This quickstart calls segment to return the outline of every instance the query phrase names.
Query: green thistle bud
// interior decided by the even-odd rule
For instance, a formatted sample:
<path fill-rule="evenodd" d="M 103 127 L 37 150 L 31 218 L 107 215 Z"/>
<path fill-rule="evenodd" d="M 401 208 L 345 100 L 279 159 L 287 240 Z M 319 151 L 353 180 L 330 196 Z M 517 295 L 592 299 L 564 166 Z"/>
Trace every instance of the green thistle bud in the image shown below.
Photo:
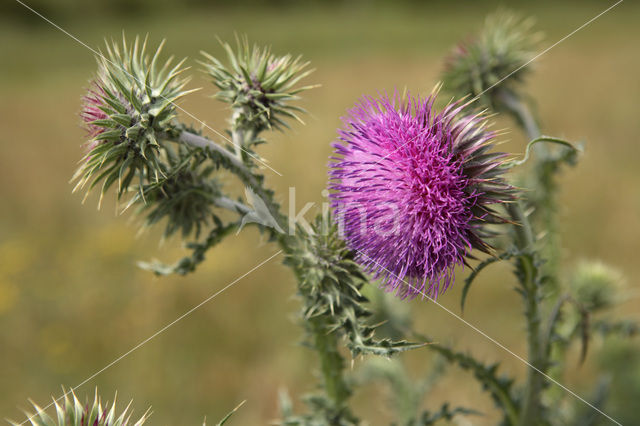
<path fill-rule="evenodd" d="M 589 311 L 593 311 L 605 309 L 620 301 L 620 296 L 619 291 L 622 289 L 624 281 L 622 275 L 618 271 L 599 261 L 582 261 L 577 266 L 571 280 L 571 288 L 573 296 Z"/>
<path fill-rule="evenodd" d="M 227 54 L 229 66 L 226 66 L 215 57 L 203 52 L 205 72 L 211 76 L 215 85 L 220 89 L 215 98 L 232 105 L 234 111 L 233 128 L 251 129 L 258 133 L 264 130 L 274 128 L 281 129 L 289 126 L 284 119 L 291 118 L 302 122 L 298 115 L 305 110 L 290 103 L 299 99 L 297 94 L 314 86 L 297 87 L 298 83 L 314 70 L 307 68 L 309 63 L 302 61 L 300 56 L 294 58 L 290 55 L 279 57 L 272 54 L 268 48 L 250 47 L 247 38 L 238 39 L 236 52 L 228 43 L 221 43 Z"/>
<path fill-rule="evenodd" d="M 64 400 L 62 404 L 58 404 L 58 400 L 54 399 L 52 405 L 55 406 L 56 414 L 55 418 L 50 417 L 44 410 L 34 403 L 33 406 L 37 410 L 37 414 L 24 413 L 29 417 L 30 424 L 34 426 L 83 426 L 87 425 L 98 426 L 126 426 L 130 424 L 131 416 L 128 405 L 118 417 L 115 410 L 116 400 L 111 404 L 110 409 L 108 403 L 103 406 L 101 399 L 98 395 L 96 390 L 92 405 L 87 403 L 83 404 L 79 401 L 74 392 L 65 392 Z M 139 426 L 144 424 L 149 416 L 149 410 L 143 414 L 141 418 L 133 423 L 134 426 Z M 15 426 L 19 423 L 11 423 Z"/>
<path fill-rule="evenodd" d="M 151 58 L 146 52 L 146 38 L 141 44 L 138 38 L 129 46 L 123 37 L 122 47 L 115 43 L 106 45 L 106 54 L 97 56 L 98 71 L 89 92 L 84 98 L 82 117 L 90 137 L 88 150 L 74 178 L 78 180 L 75 190 L 89 184 L 88 191 L 102 182 L 102 195 L 113 183 L 118 182 L 118 197 L 122 196 L 137 175 L 141 188 L 144 182 L 157 181 L 158 177 L 161 145 L 159 139 L 160 134 L 175 132 L 176 107 L 174 102 L 192 91 L 183 90 L 188 80 L 180 77 L 184 60 L 173 66 L 170 59 L 162 65 L 158 63 L 163 44 L 162 42 Z"/>
<path fill-rule="evenodd" d="M 515 93 L 530 70 L 529 62 L 533 59 L 536 47 L 542 37 L 540 33 L 532 33 L 533 19 L 523 19 L 515 15 L 505 12 L 498 12 L 487 17 L 483 29 L 476 37 L 466 42 L 461 43 L 455 48 L 446 61 L 443 82 L 444 88 L 449 91 L 457 97 L 467 96 L 480 97 L 480 102 L 495 109 L 500 104 L 494 100 L 498 89 L 505 89 Z"/>

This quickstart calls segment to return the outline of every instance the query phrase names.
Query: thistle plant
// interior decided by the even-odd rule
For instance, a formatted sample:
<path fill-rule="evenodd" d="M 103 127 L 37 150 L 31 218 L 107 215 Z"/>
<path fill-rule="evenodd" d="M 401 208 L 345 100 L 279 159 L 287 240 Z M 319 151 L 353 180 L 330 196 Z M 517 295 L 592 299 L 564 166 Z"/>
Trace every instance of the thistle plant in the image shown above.
<path fill-rule="evenodd" d="M 611 321 L 605 311 L 617 302 L 618 275 L 598 263 L 581 264 L 575 271 L 562 271 L 548 256 L 559 251 L 556 239 L 540 237 L 546 231 L 557 233 L 555 217 L 559 172 L 565 164 L 574 164 L 582 151 L 567 141 L 540 134 L 540 126 L 530 109 L 524 83 L 539 35 L 531 32 L 531 22 L 504 13 L 489 18 L 479 37 L 458 46 L 447 61 L 443 89 L 455 95 L 452 103 L 437 108 L 438 86 L 425 96 L 365 96 L 344 117 L 329 165 L 329 184 L 332 213 L 318 216 L 312 226 L 302 226 L 284 214 L 273 191 L 266 186 L 259 149 L 271 130 L 285 130 L 305 112 L 297 103 L 300 94 L 315 86 L 301 83 L 312 72 L 300 57 L 278 56 L 239 37 L 234 47 L 221 41 L 226 61 L 204 52 L 200 64 L 217 89 L 215 98 L 229 105 L 228 129 L 208 136 L 181 121 L 181 109 L 176 103 L 189 92 L 182 62 L 162 61 L 161 46 L 151 55 L 147 54 L 147 40 L 107 44 L 105 55 L 98 58 L 98 71 L 88 90 L 81 115 L 88 132 L 87 150 L 75 177 L 78 189 L 100 187 L 100 200 L 115 185 L 115 197 L 144 217 L 144 226 L 164 225 L 164 236 L 180 233 L 191 253 L 173 264 L 139 263 L 159 275 L 192 273 L 205 261 L 209 250 L 249 226 L 256 226 L 279 246 L 296 279 L 304 346 L 312 350 L 318 363 L 318 387 L 302 397 L 308 409 L 296 414 L 286 393 L 281 394 L 281 425 L 357 425 L 370 421 L 355 410 L 350 397 L 362 386 L 372 386 L 384 378 L 395 390 L 399 424 L 427 425 L 459 415 L 477 415 L 477 410 L 446 403 L 437 409 L 423 409 L 422 399 L 449 362 L 472 373 L 502 412 L 504 425 L 570 424 L 579 420 L 579 410 L 559 387 L 550 385 L 563 379 L 569 346 L 575 341 L 581 342 L 583 362 L 594 334 L 637 333 L 638 327 L 630 322 Z M 523 304 L 523 319 L 527 332 L 527 377 L 524 382 L 500 373 L 499 363 L 487 363 L 428 338 L 414 327 L 406 310 L 395 307 L 404 300 L 420 295 L 425 300 L 420 309 L 430 309 L 454 282 L 454 270 L 466 266 L 461 305 L 471 296 L 473 282 L 489 265 L 510 260 Z M 494 150 L 501 134 L 491 130 L 492 113 L 510 113 L 530 141 L 523 160 Z M 427 380 L 414 380 L 399 354 L 407 350 L 434 351 L 440 356 Z M 248 202 L 233 194 L 220 178 L 222 169 L 240 181 Z M 365 286 L 376 285 L 398 297 L 391 304 L 378 292 L 369 300 Z M 393 356 L 393 364 L 375 361 Z M 347 369 L 348 363 L 364 368 Z"/>

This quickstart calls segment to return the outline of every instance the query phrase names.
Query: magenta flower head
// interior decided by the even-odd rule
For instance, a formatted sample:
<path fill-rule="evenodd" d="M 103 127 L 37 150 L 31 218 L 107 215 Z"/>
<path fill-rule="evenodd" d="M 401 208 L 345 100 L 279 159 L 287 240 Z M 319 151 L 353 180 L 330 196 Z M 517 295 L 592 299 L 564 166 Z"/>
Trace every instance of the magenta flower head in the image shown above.
<path fill-rule="evenodd" d="M 101 133 L 105 131 L 105 128 L 94 123 L 110 118 L 102 109 L 106 104 L 103 99 L 106 95 L 101 85 L 97 81 L 93 81 L 91 87 L 88 92 L 83 98 L 83 103 L 82 110 L 80 114 L 88 133 L 89 137 L 93 139 Z"/>
<path fill-rule="evenodd" d="M 433 110 L 437 90 L 425 99 L 408 97 L 404 102 L 397 96 L 365 97 L 343 118 L 344 126 L 339 131 L 339 142 L 334 143 L 335 155 L 331 157 L 330 174 L 331 203 L 345 239 L 366 271 L 383 280 L 381 286 L 403 298 L 419 295 L 435 298 L 449 287 L 453 280 L 455 266 L 465 264 L 473 248 L 489 253 L 491 246 L 484 240 L 492 234 L 484 225 L 505 221 L 491 206 L 512 199 L 514 190 L 501 177 L 505 154 L 490 152 L 496 134 L 488 129 L 487 119 L 481 114 L 467 114 L 465 105 L 458 103 L 451 104 L 438 113 Z"/>

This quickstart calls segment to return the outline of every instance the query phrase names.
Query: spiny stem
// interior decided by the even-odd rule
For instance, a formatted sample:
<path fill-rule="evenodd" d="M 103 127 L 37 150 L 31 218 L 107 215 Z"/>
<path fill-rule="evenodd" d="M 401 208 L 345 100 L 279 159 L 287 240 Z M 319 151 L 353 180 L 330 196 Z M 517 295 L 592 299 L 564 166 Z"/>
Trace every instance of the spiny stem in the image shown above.
<path fill-rule="evenodd" d="M 529 361 L 534 368 L 528 368 L 527 381 L 521 415 L 520 425 L 537 425 L 541 412 L 541 394 L 544 377 L 538 371 L 545 371 L 546 365 L 541 342 L 539 302 L 541 297 L 538 283 L 535 280 L 534 266 L 532 262 L 532 258 L 523 256 L 518 259 L 525 276 L 523 284 L 525 304 L 525 314 L 527 321 L 528 353 L 528 357 Z"/>
<path fill-rule="evenodd" d="M 342 411 L 346 406 L 346 402 L 351 394 L 351 392 L 345 381 L 342 373 L 344 369 L 344 361 L 338 350 L 337 339 L 336 335 L 328 331 L 325 325 L 325 320 L 321 317 L 317 317 L 308 320 L 313 335 L 315 348 L 320 358 L 322 372 L 325 391 L 337 411 Z"/>
<path fill-rule="evenodd" d="M 514 222 L 515 242 L 518 249 L 522 251 L 528 251 L 532 249 L 535 243 L 532 227 L 526 215 L 520 202 L 518 201 L 511 203 L 506 203 L 506 209 Z"/>
<path fill-rule="evenodd" d="M 529 368 L 527 372 L 527 379 L 519 424 L 523 426 L 537 425 L 541 415 L 541 395 L 543 383 L 543 376 L 536 370 L 545 371 L 547 363 L 546 354 L 542 348 L 541 323 L 539 305 L 542 298 L 534 261 L 534 246 L 535 242 L 533 230 L 528 218 L 524 212 L 520 202 L 507 205 L 507 209 L 515 224 L 515 241 L 519 250 L 529 254 L 519 256 L 516 261 L 521 272 L 520 277 L 525 307 L 525 314 L 527 326 L 528 360 L 534 368 Z M 517 97 L 507 90 L 500 90 L 497 95 L 505 107 L 522 127 L 530 141 L 540 137 L 540 129 L 529 108 Z M 544 144 L 537 144 L 534 148 L 538 161 L 543 161 L 549 154 Z"/>
<path fill-rule="evenodd" d="M 536 425 L 539 418 L 541 406 L 541 394 L 543 377 L 537 370 L 543 371 L 546 367 L 542 345 L 540 327 L 541 322 L 540 318 L 539 303 L 541 299 L 540 287 L 537 279 L 532 251 L 534 243 L 533 233 L 529 222 L 519 202 L 507 204 L 507 209 L 514 223 L 515 242 L 519 251 L 524 253 L 516 258 L 517 268 L 520 272 L 519 277 L 522 289 L 522 293 L 525 304 L 525 313 L 527 325 L 528 360 L 533 368 L 529 368 L 527 374 L 527 381 L 520 419 L 520 425 Z"/>

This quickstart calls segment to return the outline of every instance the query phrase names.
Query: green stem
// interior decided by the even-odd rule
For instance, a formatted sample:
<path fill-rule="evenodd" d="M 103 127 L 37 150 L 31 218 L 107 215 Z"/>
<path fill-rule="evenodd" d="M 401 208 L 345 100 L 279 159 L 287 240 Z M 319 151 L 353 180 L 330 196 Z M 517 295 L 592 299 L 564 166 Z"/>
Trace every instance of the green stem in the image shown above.
<path fill-rule="evenodd" d="M 244 133 L 238 125 L 239 117 L 241 114 L 241 110 L 235 108 L 232 117 L 232 129 L 233 127 L 232 136 L 232 143 L 234 147 L 237 158 L 242 162 L 244 162 L 243 153 L 243 146 L 245 142 L 245 138 Z"/>
<path fill-rule="evenodd" d="M 346 406 L 346 402 L 350 396 L 351 392 L 344 379 L 343 373 L 344 367 L 344 361 L 338 350 L 338 344 L 336 335 L 328 330 L 325 324 L 326 321 L 322 317 L 317 317 L 308 320 L 313 337 L 315 348 L 319 356 L 325 391 L 337 412 L 341 412 Z"/>
<path fill-rule="evenodd" d="M 496 94 L 497 99 L 505 110 L 509 112 L 524 131 L 529 141 L 526 154 L 528 158 L 530 148 L 534 150 L 536 164 L 534 168 L 535 180 L 533 184 L 536 189 L 531 201 L 535 209 L 535 215 L 540 218 L 547 235 L 546 246 L 544 250 L 544 254 L 547 261 L 544 267 L 545 272 L 551 284 L 557 283 L 557 264 L 560 253 L 555 212 L 555 192 L 553 186 L 553 178 L 548 169 L 551 152 L 546 144 L 536 142 L 545 141 L 570 146 L 566 141 L 542 135 L 538 122 L 528 106 L 514 93 L 506 89 L 499 89 Z M 515 163 L 523 163 L 524 161 Z"/>
<path fill-rule="evenodd" d="M 241 215 L 244 215 L 252 211 L 249 207 L 237 201 L 231 199 L 227 197 L 216 197 L 213 201 L 216 206 L 235 212 Z"/>
<path fill-rule="evenodd" d="M 524 214 L 520 205 L 513 205 L 508 208 L 512 219 L 521 226 L 516 226 L 516 244 L 528 254 L 521 256 L 517 259 L 519 269 L 524 301 L 528 335 L 528 360 L 534 368 L 529 367 L 520 421 L 520 425 L 538 425 L 542 414 L 541 396 L 544 377 L 540 372 L 545 372 L 549 364 L 549 351 L 541 332 L 540 303 L 542 298 L 539 280 L 539 272 L 537 267 L 534 263 L 535 257 L 533 233 L 528 219 Z M 550 248 L 545 251 L 556 259 L 558 241 L 554 235 L 555 221 L 552 209 L 553 201 L 553 193 L 546 191 L 546 186 L 541 184 L 544 178 L 544 165 L 550 154 L 545 144 L 538 143 L 530 145 L 534 150 L 537 163 L 536 172 L 536 185 L 543 193 L 537 198 L 547 201 L 544 211 L 540 212 L 548 229 L 551 233 L 551 239 L 547 242 Z M 497 95 L 503 106 L 516 120 L 522 127 L 530 142 L 541 138 L 541 133 L 538 123 L 528 107 L 515 95 L 511 92 L 506 90 L 500 90 Z M 545 267 L 545 274 L 555 281 L 555 266 L 553 262 Z M 539 210 L 544 206 L 536 205 Z"/>
<path fill-rule="evenodd" d="M 162 135 L 164 139 L 170 140 L 181 143 L 197 148 L 208 149 L 219 154 L 228 161 L 233 166 L 247 173 L 250 173 L 242 161 L 227 149 L 205 137 L 188 131 L 182 131 L 179 135 L 177 139 L 171 138 L 167 135 Z"/>
<path fill-rule="evenodd" d="M 541 339 L 539 303 L 541 299 L 540 285 L 537 279 L 536 268 L 532 251 L 534 244 L 533 233 L 529 222 L 519 202 L 508 204 L 507 209 L 514 223 L 515 240 L 518 250 L 522 254 L 516 259 L 525 307 L 525 313 L 527 325 L 528 360 L 531 365 L 527 372 L 527 380 L 519 425 L 537 425 L 541 411 L 541 392 L 544 378 L 540 371 L 544 371 L 546 364 Z"/>
<path fill-rule="evenodd" d="M 533 231 L 530 223 L 519 201 L 511 203 L 507 203 L 506 206 L 507 211 L 514 223 L 515 241 L 517 248 L 521 251 L 529 251 L 533 248 L 535 241 Z"/>
<path fill-rule="evenodd" d="M 541 326 L 540 313 L 538 307 L 540 299 L 539 285 L 535 281 L 534 268 L 531 257 L 520 257 L 519 261 L 526 277 L 523 281 L 524 296 L 525 302 L 525 314 L 527 321 L 528 351 L 528 360 L 531 365 L 527 373 L 527 381 L 521 415 L 520 425 L 538 425 L 541 413 L 541 394 L 544 376 L 540 373 L 545 369 L 545 363 L 541 339 L 540 326 Z"/>
<path fill-rule="evenodd" d="M 515 95 L 511 92 L 505 89 L 499 89 L 496 93 L 497 98 L 505 108 L 516 120 L 522 127 L 530 141 L 541 136 L 541 132 L 537 121 L 529 108 Z M 541 145 L 537 147 L 537 155 L 545 155 L 547 152 L 544 146 Z"/>
<path fill-rule="evenodd" d="M 338 336 L 330 327 L 329 319 L 323 314 L 309 318 L 302 318 L 310 338 L 310 342 L 317 353 L 320 363 L 323 388 L 327 399 L 330 403 L 329 411 L 325 412 L 327 424 L 343 424 L 340 419 L 353 419 L 347 404 L 348 399 L 351 395 L 351 390 L 344 377 L 345 362 L 338 348 Z M 291 254 L 296 243 L 295 238 L 287 233 L 277 234 L 278 243 L 286 254 Z M 311 297 L 302 285 L 303 273 L 294 266 L 290 264 L 293 268 L 298 281 L 299 291 L 303 298 Z"/>

